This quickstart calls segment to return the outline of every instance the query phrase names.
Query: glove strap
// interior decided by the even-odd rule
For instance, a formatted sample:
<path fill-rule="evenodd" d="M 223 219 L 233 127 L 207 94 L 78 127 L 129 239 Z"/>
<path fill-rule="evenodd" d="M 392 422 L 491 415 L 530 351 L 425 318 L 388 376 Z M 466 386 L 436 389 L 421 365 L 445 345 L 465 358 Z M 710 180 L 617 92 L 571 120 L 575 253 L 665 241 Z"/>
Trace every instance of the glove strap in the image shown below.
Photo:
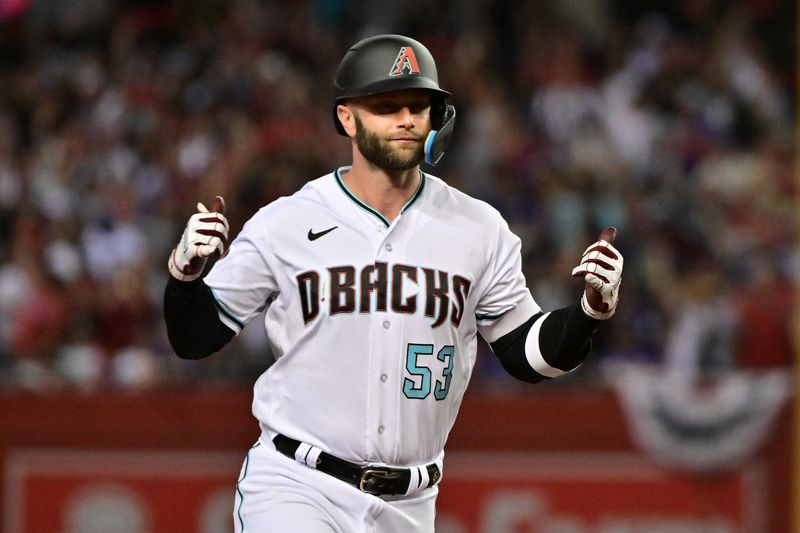
<path fill-rule="evenodd" d="M 589 305 L 585 290 L 581 299 L 581 306 L 584 313 L 588 316 L 597 320 L 606 320 L 610 318 L 614 315 L 616 310 L 616 305 L 608 311 L 604 312 L 600 312 L 594 309 Z"/>
<path fill-rule="evenodd" d="M 205 259 L 195 273 L 191 274 L 185 274 L 182 268 L 180 268 L 175 259 L 176 253 L 176 249 L 173 249 L 168 261 L 168 268 L 171 275 L 180 281 L 192 281 L 201 276 L 205 263 Z"/>

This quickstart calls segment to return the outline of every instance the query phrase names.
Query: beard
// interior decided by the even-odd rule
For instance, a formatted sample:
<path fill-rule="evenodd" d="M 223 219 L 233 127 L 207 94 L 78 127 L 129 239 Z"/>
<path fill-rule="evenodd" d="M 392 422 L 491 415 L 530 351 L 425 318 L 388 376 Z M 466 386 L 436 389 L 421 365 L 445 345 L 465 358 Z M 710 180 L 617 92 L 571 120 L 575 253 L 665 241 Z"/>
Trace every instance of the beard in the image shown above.
<path fill-rule="evenodd" d="M 388 171 L 402 171 L 411 169 L 418 165 L 424 159 L 424 149 L 422 141 L 418 142 L 415 150 L 399 149 L 395 147 L 387 140 L 367 130 L 363 125 L 359 117 L 355 115 L 356 135 L 356 141 L 359 150 L 366 160 L 376 167 Z"/>

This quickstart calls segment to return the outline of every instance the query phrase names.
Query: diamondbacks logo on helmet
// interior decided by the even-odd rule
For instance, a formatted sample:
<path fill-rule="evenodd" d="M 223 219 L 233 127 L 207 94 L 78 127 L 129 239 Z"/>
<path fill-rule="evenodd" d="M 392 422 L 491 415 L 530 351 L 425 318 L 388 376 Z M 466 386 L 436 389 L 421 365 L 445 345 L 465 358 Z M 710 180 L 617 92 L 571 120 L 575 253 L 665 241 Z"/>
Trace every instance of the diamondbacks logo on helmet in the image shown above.
<path fill-rule="evenodd" d="M 400 47 L 400 50 L 389 73 L 390 76 L 399 76 L 404 74 L 409 75 L 420 75 L 420 71 L 416 56 L 413 50 L 410 46 Z"/>

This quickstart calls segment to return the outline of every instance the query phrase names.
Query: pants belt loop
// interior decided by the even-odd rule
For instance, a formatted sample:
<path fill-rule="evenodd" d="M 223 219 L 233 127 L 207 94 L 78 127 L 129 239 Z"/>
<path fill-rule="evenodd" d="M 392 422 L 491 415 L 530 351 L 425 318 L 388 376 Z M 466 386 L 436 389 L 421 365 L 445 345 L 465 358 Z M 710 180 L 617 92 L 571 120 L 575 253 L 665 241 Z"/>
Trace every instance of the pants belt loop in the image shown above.
<path fill-rule="evenodd" d="M 316 469 L 319 456 L 322 451 L 320 448 L 304 443 L 300 443 L 300 444 L 295 452 L 295 459 L 299 462 L 304 464 L 312 468 Z"/>
<path fill-rule="evenodd" d="M 419 488 L 421 484 L 420 473 L 419 468 L 415 467 L 412 467 L 409 469 L 410 475 L 408 486 L 405 492 L 405 495 L 409 495 L 415 493 Z"/>
<path fill-rule="evenodd" d="M 418 490 L 425 488 L 427 488 L 430 481 L 429 475 L 427 467 L 423 465 L 424 466 L 420 466 L 413 468 L 419 471 L 420 475 L 420 480 Z"/>

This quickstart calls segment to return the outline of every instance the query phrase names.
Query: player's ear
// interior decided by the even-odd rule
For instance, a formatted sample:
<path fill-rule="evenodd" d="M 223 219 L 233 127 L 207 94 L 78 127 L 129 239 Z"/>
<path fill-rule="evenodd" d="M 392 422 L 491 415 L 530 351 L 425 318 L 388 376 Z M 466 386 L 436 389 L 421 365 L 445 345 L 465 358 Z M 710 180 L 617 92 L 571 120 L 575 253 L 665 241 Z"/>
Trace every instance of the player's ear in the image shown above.
<path fill-rule="evenodd" d="M 339 104 L 337 107 L 337 116 L 343 127 L 347 135 L 354 138 L 356 134 L 355 117 L 353 110 L 345 104 Z"/>

